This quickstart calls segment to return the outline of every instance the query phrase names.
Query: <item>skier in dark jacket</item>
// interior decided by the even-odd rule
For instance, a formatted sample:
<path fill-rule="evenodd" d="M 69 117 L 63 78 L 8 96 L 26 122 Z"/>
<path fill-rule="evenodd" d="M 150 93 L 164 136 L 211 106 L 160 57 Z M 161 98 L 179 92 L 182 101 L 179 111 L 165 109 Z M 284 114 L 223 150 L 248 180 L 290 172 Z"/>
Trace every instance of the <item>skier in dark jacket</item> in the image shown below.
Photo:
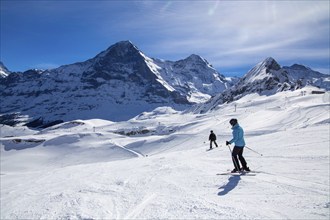
<path fill-rule="evenodd" d="M 209 137 L 210 145 L 210 149 L 212 149 L 212 142 L 214 142 L 215 146 L 218 147 L 217 143 L 216 142 L 216 136 L 213 132 L 211 129 Z"/>
<path fill-rule="evenodd" d="M 243 129 L 239 126 L 237 119 L 231 119 L 230 122 L 233 132 L 232 131 L 233 137 L 230 141 L 226 141 L 226 145 L 231 145 L 229 144 L 235 143 L 234 149 L 233 149 L 232 153 L 232 157 L 234 165 L 235 168 L 231 171 L 234 173 L 242 170 L 246 171 L 250 171 L 249 167 L 247 167 L 247 164 L 244 157 L 243 156 L 243 151 L 245 146 L 244 133 Z M 242 168 L 240 168 L 239 160 L 241 162 Z"/>

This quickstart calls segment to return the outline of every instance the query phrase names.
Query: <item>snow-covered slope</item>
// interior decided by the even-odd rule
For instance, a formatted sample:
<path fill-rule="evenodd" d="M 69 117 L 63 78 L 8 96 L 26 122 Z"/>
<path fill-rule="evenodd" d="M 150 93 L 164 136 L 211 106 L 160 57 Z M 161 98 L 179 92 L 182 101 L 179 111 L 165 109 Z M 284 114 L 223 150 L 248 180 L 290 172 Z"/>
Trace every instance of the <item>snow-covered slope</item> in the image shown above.
<path fill-rule="evenodd" d="M 307 87 L 296 91 L 284 91 L 271 96 L 261 96 L 257 94 L 251 94 L 234 103 L 220 105 L 217 110 L 203 114 L 184 114 L 169 108 L 159 108 L 152 112 L 145 112 L 135 118 L 125 122 L 112 122 L 98 119 L 69 121 L 40 131 L 33 131 L 23 127 L 17 128 L 1 127 L 1 219 L 328 219 L 330 210 L 329 191 L 329 146 L 330 120 L 329 116 L 330 100 L 329 93 L 321 94 L 311 94 L 317 88 Z M 231 131 L 228 121 L 235 116 L 244 130 L 247 144 L 254 152 L 246 148 L 244 154 L 249 166 L 255 173 L 244 176 L 216 175 L 233 168 L 230 151 L 224 144 L 231 136 Z M 209 147 L 207 139 L 211 129 L 216 133 L 219 147 L 211 151 L 205 151 Z"/>
<path fill-rule="evenodd" d="M 37 70 L 30 70 L 23 73 L 13 73 L 0 79 L 1 114 L 6 118 L 14 118 L 13 114 L 29 115 L 34 125 L 44 125 L 49 122 L 60 121 L 65 121 L 77 119 L 77 115 L 82 119 L 101 118 L 116 121 L 127 120 L 144 111 L 148 111 L 161 106 L 170 106 L 176 109 L 182 109 L 196 102 L 201 102 L 212 95 L 221 92 L 226 86 L 226 80 L 205 60 L 195 55 L 182 61 L 175 62 L 155 60 L 148 57 L 129 41 L 122 41 L 113 45 L 93 58 L 83 62 L 62 66 L 56 69 L 43 71 Z"/>
<path fill-rule="evenodd" d="M 330 76 L 312 70 L 304 66 L 295 64 L 290 67 L 282 67 L 272 58 L 270 57 L 259 63 L 249 71 L 233 86 L 221 93 L 213 97 L 206 102 L 193 107 L 193 111 L 198 112 L 204 112 L 216 108 L 220 104 L 233 101 L 238 100 L 248 94 L 257 93 L 261 95 L 272 95 L 278 92 L 299 89 L 309 85 L 316 86 L 328 91 L 330 90 Z"/>

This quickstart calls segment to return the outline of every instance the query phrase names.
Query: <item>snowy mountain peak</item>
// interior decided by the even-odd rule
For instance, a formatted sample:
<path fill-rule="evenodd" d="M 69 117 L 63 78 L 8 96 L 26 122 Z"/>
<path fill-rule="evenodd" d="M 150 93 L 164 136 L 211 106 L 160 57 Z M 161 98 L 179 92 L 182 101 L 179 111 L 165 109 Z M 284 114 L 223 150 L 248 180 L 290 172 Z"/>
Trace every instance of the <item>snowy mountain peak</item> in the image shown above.
<path fill-rule="evenodd" d="M 115 49 L 113 48 L 124 50 L 124 51 L 127 50 L 138 50 L 138 49 L 131 41 L 127 40 L 128 41 L 122 41 L 118 42 L 108 48 Z"/>
<path fill-rule="evenodd" d="M 292 64 L 294 65 L 290 66 L 291 69 L 296 70 L 303 70 L 303 71 L 307 70 L 311 70 L 311 69 L 303 65 L 299 64 Z"/>
<path fill-rule="evenodd" d="M 270 69 L 279 70 L 281 67 L 274 58 L 270 57 L 267 58 L 260 64 L 266 68 Z"/>
<path fill-rule="evenodd" d="M 111 46 L 106 50 L 102 52 L 98 55 L 95 57 L 117 57 L 124 58 L 124 57 L 133 53 L 133 54 L 137 54 L 139 51 L 139 49 L 130 41 L 121 41 Z"/>
<path fill-rule="evenodd" d="M 182 61 L 186 62 L 193 63 L 196 65 L 205 65 L 205 63 L 208 67 L 213 68 L 212 66 L 207 60 L 200 56 L 195 54 L 191 54 L 191 55 L 187 57 L 187 58 Z"/>
<path fill-rule="evenodd" d="M 2 62 L 0 60 L 0 78 L 4 78 L 8 76 L 10 73 L 10 72 Z"/>
<path fill-rule="evenodd" d="M 191 54 L 190 56 L 186 58 L 187 60 L 198 61 L 207 62 L 205 59 L 200 56 L 195 54 Z"/>
<path fill-rule="evenodd" d="M 246 82 L 251 83 L 255 81 L 265 80 L 263 79 L 268 78 L 269 78 L 274 76 L 281 68 L 281 67 L 276 61 L 276 60 L 271 57 L 268 57 L 263 61 L 259 63 L 254 67 L 244 76 L 243 80 Z"/>
<path fill-rule="evenodd" d="M 310 69 L 301 65 L 296 64 L 291 67 L 281 67 L 272 57 L 268 57 L 263 61 L 254 66 L 251 70 L 232 87 L 213 97 L 206 102 L 193 107 L 191 111 L 198 112 L 205 112 L 216 108 L 220 104 L 235 101 L 249 94 L 256 93 L 260 95 L 273 95 L 279 92 L 290 90 L 295 90 L 300 89 L 308 85 L 316 86 L 330 91 L 330 77 Z"/>
<path fill-rule="evenodd" d="M 330 76 L 321 73 L 313 70 L 310 68 L 303 65 L 297 64 L 295 64 L 287 68 L 286 66 L 282 68 L 288 75 L 290 81 L 296 82 L 300 87 L 307 85 L 311 85 L 327 89 L 325 90 L 330 90 Z"/>

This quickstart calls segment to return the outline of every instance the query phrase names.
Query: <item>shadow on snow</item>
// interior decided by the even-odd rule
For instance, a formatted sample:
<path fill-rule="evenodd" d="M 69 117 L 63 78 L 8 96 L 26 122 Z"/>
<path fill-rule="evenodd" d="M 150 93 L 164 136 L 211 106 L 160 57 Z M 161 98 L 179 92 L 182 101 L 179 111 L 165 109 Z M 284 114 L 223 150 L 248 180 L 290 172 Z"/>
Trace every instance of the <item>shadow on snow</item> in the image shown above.
<path fill-rule="evenodd" d="M 232 176 L 228 179 L 228 183 L 220 187 L 219 189 L 223 190 L 218 193 L 219 196 L 223 196 L 225 195 L 234 189 L 238 184 L 241 178 L 239 175 L 237 176 Z"/>

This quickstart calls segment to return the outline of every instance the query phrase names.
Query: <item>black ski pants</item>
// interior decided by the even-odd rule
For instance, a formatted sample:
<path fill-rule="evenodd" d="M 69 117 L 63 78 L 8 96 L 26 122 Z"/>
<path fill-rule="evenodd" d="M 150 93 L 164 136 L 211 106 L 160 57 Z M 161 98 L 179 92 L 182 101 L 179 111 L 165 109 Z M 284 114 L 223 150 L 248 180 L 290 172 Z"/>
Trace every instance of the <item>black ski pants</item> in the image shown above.
<path fill-rule="evenodd" d="M 213 141 L 216 146 L 217 148 L 218 146 L 215 140 L 210 140 L 210 149 L 212 149 L 212 143 Z"/>
<path fill-rule="evenodd" d="M 232 157 L 234 165 L 234 168 L 235 166 L 236 170 L 240 170 L 239 161 L 241 162 L 242 168 L 246 168 L 247 166 L 247 164 L 244 157 L 243 158 L 243 153 L 244 147 L 239 147 L 235 146 L 232 152 Z"/>

